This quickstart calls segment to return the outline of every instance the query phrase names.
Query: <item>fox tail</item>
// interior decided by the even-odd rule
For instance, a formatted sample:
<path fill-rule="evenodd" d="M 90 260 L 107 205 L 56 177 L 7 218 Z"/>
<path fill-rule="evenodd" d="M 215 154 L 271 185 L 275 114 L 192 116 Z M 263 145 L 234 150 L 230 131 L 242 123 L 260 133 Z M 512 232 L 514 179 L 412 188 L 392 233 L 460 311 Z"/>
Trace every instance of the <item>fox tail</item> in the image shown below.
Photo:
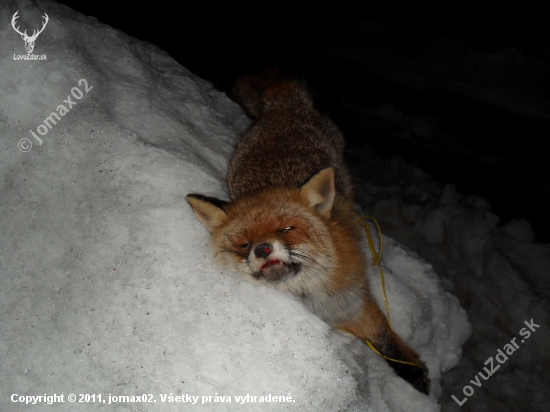
<path fill-rule="evenodd" d="M 278 70 L 271 69 L 265 70 L 257 74 L 240 78 L 233 89 L 232 94 L 234 99 L 254 118 L 258 118 L 264 113 L 276 107 L 285 106 L 289 108 L 296 104 L 302 108 L 305 104 L 309 106 L 313 105 L 310 94 L 305 83 L 295 78 L 290 78 L 285 76 Z"/>

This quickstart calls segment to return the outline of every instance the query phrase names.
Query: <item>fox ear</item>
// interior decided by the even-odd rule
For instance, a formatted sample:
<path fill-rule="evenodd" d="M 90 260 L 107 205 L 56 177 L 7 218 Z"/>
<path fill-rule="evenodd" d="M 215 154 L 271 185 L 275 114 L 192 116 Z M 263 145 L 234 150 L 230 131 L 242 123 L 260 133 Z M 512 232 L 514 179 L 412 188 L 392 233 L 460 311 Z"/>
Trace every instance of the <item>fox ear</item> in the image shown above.
<path fill-rule="evenodd" d="M 332 208 L 335 195 L 334 168 L 330 167 L 321 170 L 307 181 L 301 188 L 301 194 L 309 203 L 311 207 L 315 207 L 320 214 L 327 219 L 330 218 Z"/>
<path fill-rule="evenodd" d="M 224 209 L 228 202 L 222 201 L 218 199 L 206 196 L 195 194 L 190 194 L 186 196 L 187 202 L 191 205 L 198 219 L 204 224 L 208 231 L 212 233 L 212 231 L 227 221 L 228 217 Z"/>

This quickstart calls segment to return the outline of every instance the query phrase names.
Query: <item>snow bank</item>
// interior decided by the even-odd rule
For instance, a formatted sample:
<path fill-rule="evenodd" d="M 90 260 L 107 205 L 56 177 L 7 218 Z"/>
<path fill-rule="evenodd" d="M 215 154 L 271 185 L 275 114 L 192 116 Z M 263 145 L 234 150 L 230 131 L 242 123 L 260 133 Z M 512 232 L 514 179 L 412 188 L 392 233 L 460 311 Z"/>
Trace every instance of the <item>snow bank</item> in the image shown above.
<path fill-rule="evenodd" d="M 475 391 L 464 407 L 479 410 L 515 411 L 520 410 L 545 411 L 550 409 L 550 399 L 547 394 L 550 381 L 542 366 L 550 360 L 547 347 L 550 343 L 549 317 L 550 277 L 550 245 L 534 244 L 535 234 L 527 221 L 513 221 L 504 226 L 498 226 L 499 218 L 492 213 L 489 203 L 476 196 L 463 196 L 451 185 L 441 185 L 417 168 L 397 158 L 387 161 L 376 157 L 370 148 L 355 151 L 349 155 L 357 158 L 356 176 L 369 177 L 359 183 L 358 196 L 366 212 L 378 218 L 386 233 L 412 249 L 432 264 L 449 291 L 458 297 L 465 308 L 473 328 L 472 336 L 465 346 L 462 364 L 445 376 L 443 394 L 440 401 L 445 411 L 460 410 L 452 396 L 464 400 L 463 387 L 469 384 Z M 471 381 L 486 366 L 485 362 L 516 337 L 519 347 L 487 381 L 481 380 L 482 387 L 478 389 Z M 528 339 L 519 333 L 532 319 L 538 326 Z"/>
<path fill-rule="evenodd" d="M 0 410 L 9 410 L 171 410 L 306 410 L 437 411 L 441 372 L 459 363 L 461 345 L 469 335 L 469 324 L 455 297 L 444 291 L 432 268 L 388 238 L 384 263 L 394 325 L 398 333 L 418 351 L 430 369 L 433 395 L 426 397 L 395 376 L 385 362 L 352 337 L 332 330 L 288 295 L 242 282 L 239 277 L 216 266 L 208 246 L 208 236 L 183 199 L 189 191 L 224 197 L 223 178 L 233 144 L 249 123 L 241 110 L 224 95 L 183 68 L 160 50 L 52 2 L 41 2 L 38 10 L 29 0 L 0 5 L 0 21 L 8 22 L 18 9 L 22 28 L 38 26 L 45 11 L 50 21 L 37 40 L 34 53 L 48 57 L 39 61 L 13 58 L 25 53 L 23 41 L 7 23 L 0 27 L 1 49 L 12 51 L 0 57 L 1 205 L 0 223 L 1 279 Z M 22 404 L 23 396 L 63 395 L 64 402 L 48 407 L 43 403 L 30 407 Z M 237 403 L 235 396 L 281 396 L 287 403 Z M 79 394 L 96 395 L 87 402 L 78 404 Z M 373 270 L 373 290 L 382 293 Z M 69 394 L 76 394 L 78 405 L 68 402 Z M 143 399 L 115 397 L 147 394 Z"/>

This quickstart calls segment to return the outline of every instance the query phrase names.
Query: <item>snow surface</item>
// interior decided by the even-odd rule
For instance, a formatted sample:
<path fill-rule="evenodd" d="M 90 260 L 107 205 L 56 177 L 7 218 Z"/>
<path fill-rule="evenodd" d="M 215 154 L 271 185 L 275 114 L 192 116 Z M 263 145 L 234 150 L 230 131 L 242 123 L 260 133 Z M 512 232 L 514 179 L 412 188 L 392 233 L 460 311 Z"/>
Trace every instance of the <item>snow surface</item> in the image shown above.
<path fill-rule="evenodd" d="M 476 196 L 463 196 L 451 185 L 441 185 L 416 167 L 396 158 L 387 161 L 376 157 L 367 145 L 362 151 L 356 149 L 350 156 L 354 161 L 356 175 L 371 176 L 370 183 L 363 182 L 358 201 L 364 206 L 364 211 L 377 217 L 384 228 L 384 232 L 419 253 L 423 258 L 432 263 L 446 288 L 459 298 L 466 310 L 473 329 L 472 335 L 464 347 L 462 363 L 443 378 L 443 393 L 439 401 L 445 411 L 471 410 L 528 411 L 550 411 L 550 378 L 545 367 L 549 363 L 550 325 L 550 286 L 548 273 L 550 266 L 550 245 L 534 243 L 535 236 L 529 222 L 516 220 L 498 228 L 499 218 L 490 212 L 490 204 Z M 515 337 L 520 346 L 503 365 L 495 364 L 500 367 L 479 389 L 471 383 L 479 372 L 487 375 L 483 369 L 488 358 L 493 356 Z M 524 343 L 519 333 L 532 318 L 539 327 Z M 476 390 L 461 408 L 452 398 L 464 399 L 463 389 L 467 384 Z"/>
<path fill-rule="evenodd" d="M 395 376 L 385 362 L 354 338 L 332 330 L 288 295 L 242 282 L 238 276 L 214 265 L 207 235 L 183 199 L 191 191 L 224 197 L 223 175 L 234 142 L 249 123 L 237 105 L 157 49 L 53 3 L 42 2 L 40 11 L 25 0 L 0 5 L 2 56 L 0 60 L 1 211 L 0 226 L 0 297 L 2 304 L 0 354 L 0 410 L 87 410 L 100 408 L 98 404 L 25 405 L 10 402 L 11 395 L 75 394 L 154 395 L 157 403 L 124 403 L 106 406 L 112 410 L 189 410 L 195 408 L 222 410 L 326 410 L 417 411 L 456 410 L 550 411 L 548 366 L 550 245 L 535 244 L 532 229 L 526 221 L 514 221 L 502 228 L 485 200 L 459 194 L 451 185 L 441 185 L 416 168 L 397 159 L 387 161 L 377 158 L 367 147 L 356 155 L 356 175 L 368 177 L 357 182 L 358 199 L 364 210 L 380 219 L 385 233 L 416 252 L 404 248 L 386 236 L 384 267 L 395 330 L 420 354 L 430 369 L 433 395 L 425 397 Z M 388 76 L 408 84 L 428 80 L 451 85 L 453 90 L 530 116 L 547 119 L 547 101 L 523 78 L 515 81 L 514 70 L 532 70 L 535 80 L 544 75 L 535 62 L 511 49 L 503 54 L 469 55 L 460 74 L 475 66 L 502 68 L 500 78 L 480 77 L 492 92 L 480 92 L 475 83 L 454 82 L 452 71 L 445 78 L 430 76 L 444 56 L 445 44 L 434 44 L 434 66 L 409 78 L 409 74 L 383 69 Z M 472 383 L 487 359 L 508 343 L 531 318 L 540 326 L 479 389 Z M 17 9 L 22 27 L 38 27 L 44 10 L 51 20 L 37 41 L 34 53 L 48 55 L 47 61 L 15 61 L 12 54 L 25 54 L 23 42 L 8 23 Z M 42 146 L 31 135 L 76 87 L 84 91 L 83 78 L 92 88 L 42 137 Z M 161 401 L 160 394 L 231 395 L 232 404 L 211 402 L 201 406 Z M 238 405 L 232 396 L 247 395 L 289 395 L 295 402 L 283 405 L 251 403 Z M 473 328 L 460 365 L 441 376 L 460 361 L 460 349 L 471 329 L 452 292 L 460 298 Z M 476 391 L 460 409 L 450 395 L 463 399 L 466 384 Z M 372 285 L 381 303 L 380 286 L 376 271 L 371 271 Z M 34 145 L 24 154 L 16 146 L 25 137 Z M 385 67 L 371 49 L 372 65 Z M 512 79 L 512 87 L 498 87 Z"/>
<path fill-rule="evenodd" d="M 24 43 L 8 23 L 0 26 L 2 56 L 0 62 L 0 134 L 2 139 L 0 244 L 1 256 L 0 298 L 2 303 L 0 362 L 0 410 L 167 410 L 303 410 L 438 411 L 441 373 L 458 364 L 462 346 L 471 328 L 456 298 L 444 290 L 432 267 L 388 238 L 384 262 L 391 313 L 396 330 L 429 366 L 433 394 L 425 397 L 395 375 L 386 363 L 356 339 L 331 329 L 289 295 L 243 282 L 237 275 L 215 265 L 207 234 L 183 199 L 187 193 L 198 192 L 224 197 L 224 173 L 234 143 L 250 122 L 238 106 L 156 48 L 54 3 L 42 2 L 39 9 L 26 0 L 0 6 L 0 21 L 9 22 L 14 12 L 19 9 L 21 25 L 37 25 L 44 11 L 49 14 L 49 24 L 37 40 L 34 53 L 48 55 L 44 61 L 14 60 L 13 54 L 24 54 Z M 66 401 L 70 394 L 129 395 L 152 394 L 157 403 L 73 404 Z M 65 395 L 65 403 L 29 406 L 12 402 L 12 395 Z M 235 395 L 287 395 L 291 403 L 235 404 Z M 162 403 L 160 394 L 212 396 L 205 404 Z M 65 105 L 65 114 L 43 134 L 36 134 L 52 112 L 60 113 Z M 33 146 L 23 153 L 17 143 L 27 137 Z M 376 271 L 372 271 L 373 288 L 381 298 Z M 231 403 L 216 402 L 215 396 L 230 396 Z M 42 139 L 41 145 L 30 130 Z"/>

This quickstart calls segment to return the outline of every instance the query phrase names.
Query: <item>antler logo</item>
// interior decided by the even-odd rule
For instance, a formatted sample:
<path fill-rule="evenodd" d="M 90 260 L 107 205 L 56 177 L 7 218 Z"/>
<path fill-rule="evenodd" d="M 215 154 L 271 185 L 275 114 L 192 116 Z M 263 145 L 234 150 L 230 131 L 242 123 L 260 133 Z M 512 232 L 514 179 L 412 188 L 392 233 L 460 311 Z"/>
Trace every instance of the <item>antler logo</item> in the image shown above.
<path fill-rule="evenodd" d="M 18 17 L 18 11 L 16 11 L 12 18 L 11 24 L 14 30 L 19 34 L 20 34 L 25 43 L 25 47 L 28 54 L 32 53 L 34 48 L 36 39 L 46 26 L 49 20 L 49 16 L 45 13 L 43 17 L 45 20 L 41 29 L 37 31 L 35 30 L 33 31 L 33 35 L 29 37 L 26 33 L 26 29 L 23 33 L 19 29 L 15 24 Z"/>

